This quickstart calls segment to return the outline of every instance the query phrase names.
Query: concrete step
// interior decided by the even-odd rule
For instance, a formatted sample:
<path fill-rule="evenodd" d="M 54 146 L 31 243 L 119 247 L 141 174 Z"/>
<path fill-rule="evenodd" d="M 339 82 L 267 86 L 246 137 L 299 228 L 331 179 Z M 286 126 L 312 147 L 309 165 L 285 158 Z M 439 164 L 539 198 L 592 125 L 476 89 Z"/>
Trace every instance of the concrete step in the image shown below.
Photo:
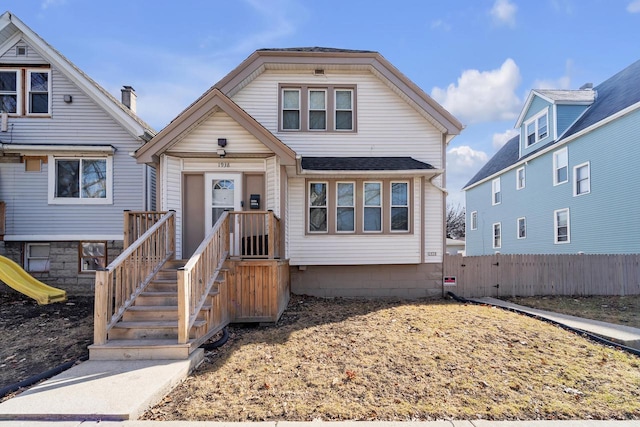
<path fill-rule="evenodd" d="M 177 340 L 178 326 L 178 321 L 168 320 L 162 321 L 141 321 L 117 322 L 111 329 L 108 334 L 108 340 L 134 340 L 157 339 L 173 339 Z M 194 339 L 204 335 L 206 332 L 206 322 L 203 320 L 196 320 L 191 328 L 189 332 L 189 337 Z"/>
<path fill-rule="evenodd" d="M 192 348 L 192 343 L 182 344 L 178 344 L 176 339 L 146 339 L 142 340 L 109 340 L 105 345 L 97 345 L 93 344 L 88 347 L 91 360 L 181 360 L 188 359 L 191 352 L 198 347 Z"/>

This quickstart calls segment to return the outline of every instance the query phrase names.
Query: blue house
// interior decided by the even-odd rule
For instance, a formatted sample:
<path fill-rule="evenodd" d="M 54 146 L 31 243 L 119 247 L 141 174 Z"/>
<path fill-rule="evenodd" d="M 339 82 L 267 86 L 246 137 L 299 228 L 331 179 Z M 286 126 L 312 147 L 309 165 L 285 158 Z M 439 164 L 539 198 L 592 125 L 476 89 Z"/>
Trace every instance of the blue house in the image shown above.
<path fill-rule="evenodd" d="M 466 198 L 466 252 L 468 256 L 499 253 L 508 254 L 607 254 L 640 253 L 640 200 L 636 192 L 640 185 L 637 162 L 640 157 L 640 60 L 595 87 L 588 83 L 578 90 L 531 90 L 515 126 L 521 132 L 504 145 L 464 187 Z"/>

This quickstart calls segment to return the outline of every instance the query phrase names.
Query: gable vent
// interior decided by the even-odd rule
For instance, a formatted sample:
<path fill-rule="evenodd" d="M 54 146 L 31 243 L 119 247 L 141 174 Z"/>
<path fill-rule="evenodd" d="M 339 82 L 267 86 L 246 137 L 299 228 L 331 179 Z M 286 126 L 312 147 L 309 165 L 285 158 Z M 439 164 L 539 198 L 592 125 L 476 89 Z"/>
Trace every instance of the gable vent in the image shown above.
<path fill-rule="evenodd" d="M 326 74 L 324 73 L 326 72 L 322 69 L 315 69 L 314 71 L 314 75 L 319 76 Z"/>
<path fill-rule="evenodd" d="M 17 46 L 16 49 L 16 56 L 26 56 L 27 54 L 27 47 L 25 46 Z"/>

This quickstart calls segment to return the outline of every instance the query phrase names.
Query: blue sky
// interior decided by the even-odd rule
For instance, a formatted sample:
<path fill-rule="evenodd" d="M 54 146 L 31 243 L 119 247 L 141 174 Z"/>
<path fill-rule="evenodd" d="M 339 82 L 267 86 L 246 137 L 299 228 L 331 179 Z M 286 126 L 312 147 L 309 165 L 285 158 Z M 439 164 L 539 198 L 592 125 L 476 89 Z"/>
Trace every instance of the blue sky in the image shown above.
<path fill-rule="evenodd" d="M 190 0 L 176 1 L 108 0 L 3 0 L 0 7 L 9 10 L 111 93 L 119 97 L 121 85 L 133 85 L 138 95 L 138 114 L 158 131 L 195 99 L 258 48 L 317 46 L 378 51 L 408 77 L 456 116 L 467 127 L 448 146 L 447 181 L 450 204 L 465 204 L 461 188 L 513 133 L 516 118 L 529 91 L 534 88 L 576 89 L 586 82 L 599 83 L 640 58 L 640 0 L 459 0 L 437 1 L 413 0 L 325 0 L 320 2 L 304 0 Z"/>

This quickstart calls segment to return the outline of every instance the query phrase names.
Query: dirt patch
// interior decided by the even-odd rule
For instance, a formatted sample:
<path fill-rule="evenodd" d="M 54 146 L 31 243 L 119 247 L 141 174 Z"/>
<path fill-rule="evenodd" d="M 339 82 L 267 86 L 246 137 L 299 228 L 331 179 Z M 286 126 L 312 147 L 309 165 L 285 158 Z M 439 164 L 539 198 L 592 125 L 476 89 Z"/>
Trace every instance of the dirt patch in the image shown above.
<path fill-rule="evenodd" d="M 333 420 L 388 420 L 475 419 L 511 420 L 520 419 L 640 419 L 640 358 L 587 341 L 579 336 L 544 322 L 495 308 L 442 301 L 405 302 L 323 299 L 293 297 L 280 323 L 274 327 L 247 328 L 231 327 L 229 344 L 206 355 L 206 361 L 196 372 L 145 415 L 145 419 L 166 420 L 260 421 L 265 420 L 305 421 L 314 419 Z"/>
<path fill-rule="evenodd" d="M 19 382 L 67 362 L 77 360 L 88 356 L 87 346 L 93 341 L 93 297 L 69 297 L 68 301 L 40 306 L 33 300 L 1 284 L 3 288 L 0 293 L 0 388 Z"/>

